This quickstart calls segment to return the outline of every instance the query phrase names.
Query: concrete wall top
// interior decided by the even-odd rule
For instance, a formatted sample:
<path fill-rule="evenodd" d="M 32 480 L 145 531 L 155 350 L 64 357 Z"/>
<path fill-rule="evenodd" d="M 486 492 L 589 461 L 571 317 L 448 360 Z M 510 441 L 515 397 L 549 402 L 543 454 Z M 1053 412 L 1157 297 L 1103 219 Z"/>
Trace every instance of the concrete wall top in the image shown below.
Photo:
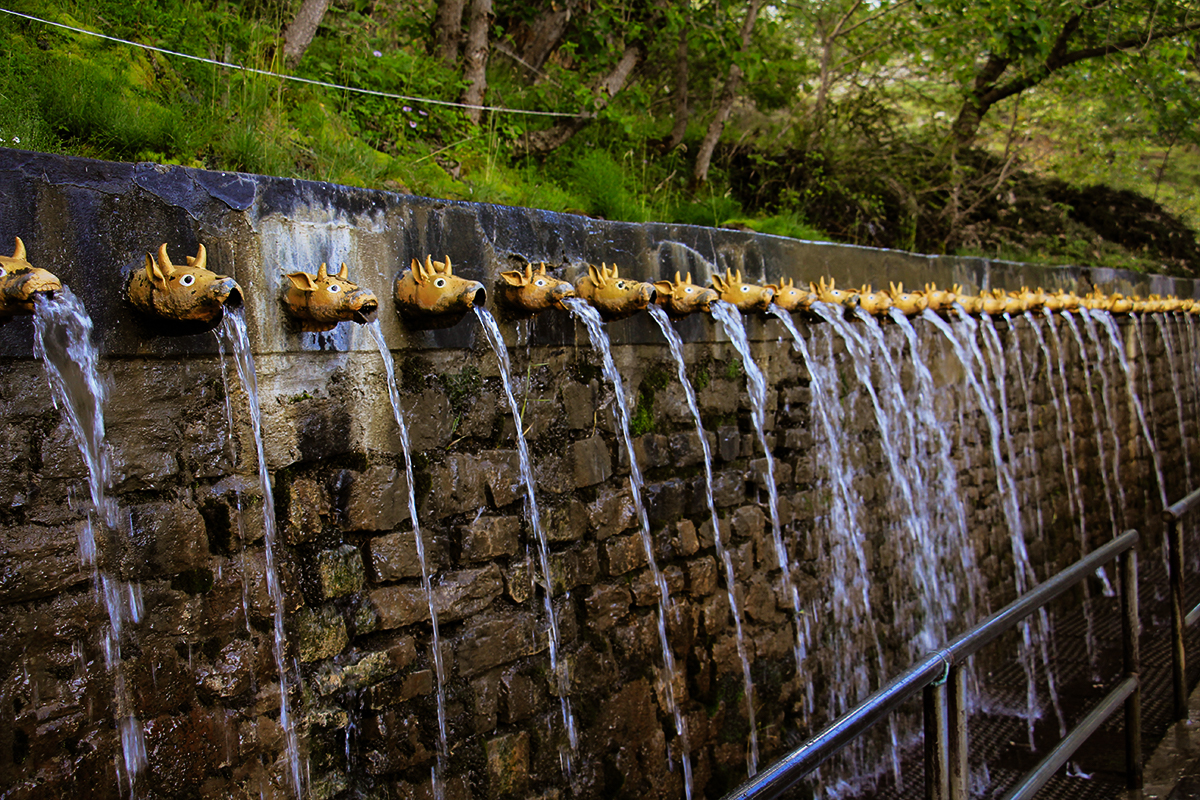
<path fill-rule="evenodd" d="M 391 348 L 472 347 L 483 342 L 477 325 L 466 322 L 438 331 L 413 331 L 394 313 L 392 283 L 414 257 L 450 255 L 457 273 L 484 282 L 492 307 L 498 273 L 527 261 L 545 262 L 572 282 L 589 263 L 616 263 L 629 276 L 651 281 L 690 270 L 696 283 L 706 283 L 713 270 L 740 269 L 747 280 L 767 282 L 786 275 L 802 283 L 828 275 L 842 285 L 903 283 L 908 286 L 961 284 L 968 289 L 1041 285 L 1086 291 L 1094 285 L 1127 293 L 1158 293 L 1200 297 L 1194 281 L 1088 267 L 1048 267 L 975 258 L 942 257 L 685 225 L 613 222 L 526 208 L 436 200 L 318 182 L 141 163 L 117 163 L 0 148 L 0 243 L 23 238 L 32 264 L 52 270 L 82 300 L 95 324 L 96 343 L 107 356 L 167 357 L 216 352 L 213 335 L 162 336 L 123 299 L 126 279 L 164 241 L 176 262 L 205 244 L 213 271 L 234 276 L 244 290 L 252 345 L 257 353 L 375 349 L 372 340 L 360 327 L 347 322 L 325 335 L 293 331 L 280 303 L 288 272 L 347 262 L 352 280 L 379 295 L 383 333 Z M 578 334 L 568 315 L 552 312 L 505 330 L 507 338 L 531 344 L 573 344 Z M 0 353 L 10 358 L 31 356 L 32 325 L 20 318 L 0 328 Z M 614 341 L 658 342 L 661 338 L 646 314 L 609 325 Z M 691 318 L 678 326 L 686 341 L 723 339 L 712 320 Z M 758 325 L 757 334 L 777 336 L 774 321 Z"/>

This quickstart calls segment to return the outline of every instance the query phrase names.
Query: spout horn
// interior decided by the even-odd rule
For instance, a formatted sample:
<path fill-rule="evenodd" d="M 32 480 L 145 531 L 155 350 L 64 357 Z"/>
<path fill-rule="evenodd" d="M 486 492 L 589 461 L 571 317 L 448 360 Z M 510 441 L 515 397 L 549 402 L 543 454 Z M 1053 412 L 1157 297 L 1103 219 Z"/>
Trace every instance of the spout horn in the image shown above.
<path fill-rule="evenodd" d="M 12 258 L 15 260 L 27 260 L 25 245 L 24 244 L 20 237 L 15 237 L 15 249 Z"/>

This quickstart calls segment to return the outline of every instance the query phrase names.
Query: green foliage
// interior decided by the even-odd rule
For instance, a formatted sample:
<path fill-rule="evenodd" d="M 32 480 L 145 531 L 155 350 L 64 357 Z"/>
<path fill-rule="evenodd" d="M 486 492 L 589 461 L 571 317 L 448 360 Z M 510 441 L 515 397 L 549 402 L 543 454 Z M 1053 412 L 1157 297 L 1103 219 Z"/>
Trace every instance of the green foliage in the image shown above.
<path fill-rule="evenodd" d="M 1002 254 L 1007 257 L 1188 271 L 1192 257 L 1114 239 L 1080 224 L 1072 215 L 1037 211 L 1059 203 L 1051 176 L 1078 188 L 1100 183 L 1153 198 L 1194 227 L 1200 223 L 1200 83 L 1192 39 L 1177 35 L 1147 42 L 1132 51 L 1047 71 L 1046 62 L 1069 20 L 1079 15 L 1066 49 L 1097 48 L 1138 32 L 1167 30 L 1190 19 L 1189 3 L 1143 4 L 1119 0 L 1092 7 L 1063 0 L 976 3 L 830 0 L 769 6 L 760 13 L 746 51 L 740 40 L 746 5 L 712 0 L 633 4 L 620 0 L 597 0 L 571 19 L 559 42 L 535 71 L 520 63 L 521 49 L 548 6 L 497 0 L 491 36 L 487 104 L 588 115 L 587 124 L 549 156 L 528 156 L 529 134 L 562 121 L 489 112 L 478 127 L 452 105 L 465 89 L 461 65 L 433 55 L 432 4 L 390 4 L 348 0 L 331 6 L 295 73 L 302 78 L 418 98 L 408 100 L 335 90 L 186 60 L 5 16 L 0 23 L 7 50 L 0 68 L 0 146 L 275 174 L 444 197 L 576 211 L 611 219 L 738 227 L 776 235 L 914 249 Z M 284 72 L 278 37 L 297 4 L 280 0 L 136 0 L 57 4 L 31 0 L 21 10 L 84 29 L 267 71 Z M 705 183 L 691 186 L 692 161 L 734 64 L 743 72 L 737 100 Z M 1024 91 L 984 110 L 973 150 L 951 147 L 956 118 L 979 86 L 1023 81 Z M 674 124 L 677 47 L 685 40 L 690 115 L 682 144 L 664 147 Z M 642 56 L 637 68 L 612 97 L 599 87 L 632 44 Z M 1003 67 L 987 84 L 979 71 L 991 56 Z"/>

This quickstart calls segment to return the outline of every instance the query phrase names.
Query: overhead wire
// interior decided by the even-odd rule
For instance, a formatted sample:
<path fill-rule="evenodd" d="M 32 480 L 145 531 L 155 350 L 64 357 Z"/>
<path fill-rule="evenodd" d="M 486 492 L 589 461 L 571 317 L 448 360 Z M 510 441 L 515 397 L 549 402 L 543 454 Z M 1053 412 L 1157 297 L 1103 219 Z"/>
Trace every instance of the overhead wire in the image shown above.
<path fill-rule="evenodd" d="M 583 112 L 577 113 L 556 112 L 472 104 L 406 95 L 339 84 L 266 70 L 185 53 L 129 40 L 3 8 L 0 8 L 1 13 L 69 31 L 163 54 L 248 73 L 341 91 L 393 99 L 420 104 L 436 105 L 454 108 L 502 113 L 557 117 L 574 117 L 583 116 Z"/>

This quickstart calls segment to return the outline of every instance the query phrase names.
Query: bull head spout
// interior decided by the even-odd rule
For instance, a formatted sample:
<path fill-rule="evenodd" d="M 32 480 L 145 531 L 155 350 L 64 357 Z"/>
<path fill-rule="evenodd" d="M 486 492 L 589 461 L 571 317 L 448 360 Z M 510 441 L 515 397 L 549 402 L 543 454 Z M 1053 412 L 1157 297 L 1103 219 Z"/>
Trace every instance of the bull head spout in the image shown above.
<path fill-rule="evenodd" d="M 565 299 L 577 296 L 574 287 L 568 282 L 548 274 L 546 265 L 543 261 L 536 270 L 531 263 L 525 265 L 525 270 L 512 270 L 501 273 L 500 279 L 497 283 L 499 302 L 509 316 L 516 318 L 527 318 L 549 308 L 566 310 Z"/>
<path fill-rule="evenodd" d="M 908 292 L 904 291 L 903 283 L 889 283 L 889 292 L 892 306 L 908 317 L 919 315 L 928 307 L 928 299 L 922 291 Z"/>
<path fill-rule="evenodd" d="M 656 291 L 652 284 L 620 278 L 617 265 L 609 269 L 605 263 L 599 268 L 589 264 L 587 274 L 580 278 L 575 287 L 576 295 L 597 309 L 602 319 L 609 321 L 621 319 L 632 315 L 645 308 L 654 300 Z"/>
<path fill-rule="evenodd" d="M 454 275 L 451 260 L 447 255 L 444 261 L 433 261 L 431 256 L 427 256 L 424 263 L 416 259 L 412 260 L 410 269 L 404 271 L 395 281 L 394 298 L 398 311 L 410 327 L 417 329 L 426 329 L 450 327 L 458 322 L 466 312 L 476 305 L 482 306 L 486 299 L 486 293 L 482 283 Z"/>
<path fill-rule="evenodd" d="M 207 268 L 206 250 L 203 244 L 198 245 L 197 255 L 186 257 L 186 267 L 171 263 L 167 250 L 167 243 L 162 243 L 156 255 L 146 254 L 145 269 L 135 271 L 128 282 L 127 295 L 133 306 L 147 316 L 168 324 L 162 328 L 169 333 L 194 333 L 209 330 L 221 321 L 226 305 L 236 306 L 242 303 L 241 287 L 230 277 L 217 274 Z"/>
<path fill-rule="evenodd" d="M 720 299 L 737 307 L 742 313 L 765 312 L 774 299 L 774 289 L 769 286 L 761 286 L 743 282 L 740 270 L 733 272 L 727 268 L 724 277 L 717 273 L 711 276 L 712 285 L 719 294 Z"/>
<path fill-rule="evenodd" d="M 709 313 L 713 303 L 720 297 L 715 290 L 699 286 L 693 283 L 691 273 L 687 273 L 686 278 L 681 280 L 680 273 L 676 271 L 674 281 L 664 280 L 655 282 L 655 303 L 663 307 L 670 319 L 678 320 L 698 311 Z"/>
<path fill-rule="evenodd" d="M 10 257 L 0 256 L 0 324 L 6 322 L 16 314 L 33 314 L 35 298 L 42 295 L 50 295 L 62 290 L 61 280 L 46 270 L 32 266 L 27 259 L 26 250 L 22 240 L 18 236 L 15 240 L 14 254 Z"/>
<path fill-rule="evenodd" d="M 774 292 L 774 304 L 786 312 L 809 311 L 813 303 L 818 299 L 815 293 L 796 287 L 794 279 L 782 276 L 777 284 L 769 284 L 765 286 Z"/>
<path fill-rule="evenodd" d="M 284 308 L 297 322 L 303 332 L 321 332 L 330 330 L 343 321 L 352 321 L 363 324 L 374 321 L 378 308 L 378 300 L 371 291 L 362 288 L 348 280 L 348 268 L 343 262 L 339 272 L 330 274 L 325 263 L 321 263 L 315 277 L 304 271 L 286 274 L 290 284 L 283 297 Z"/>

